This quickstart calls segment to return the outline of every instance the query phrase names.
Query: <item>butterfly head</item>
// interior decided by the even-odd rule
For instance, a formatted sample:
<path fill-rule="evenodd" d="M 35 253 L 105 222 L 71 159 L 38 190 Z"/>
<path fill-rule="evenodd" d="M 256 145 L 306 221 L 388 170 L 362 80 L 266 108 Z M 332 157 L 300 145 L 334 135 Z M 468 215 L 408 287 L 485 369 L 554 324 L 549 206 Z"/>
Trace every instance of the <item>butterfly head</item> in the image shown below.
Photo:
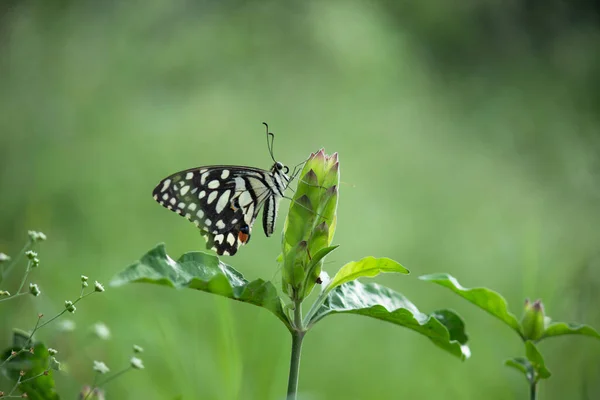
<path fill-rule="evenodd" d="M 281 162 L 276 161 L 278 162 L 275 162 L 271 169 L 271 172 L 279 174 L 282 174 L 287 175 L 289 172 L 289 168 L 281 163 Z"/>
<path fill-rule="evenodd" d="M 286 188 L 290 180 L 290 178 L 287 174 L 289 173 L 289 168 L 281 163 L 281 162 L 276 161 L 271 168 L 271 172 L 275 177 L 275 175 L 279 177 Z"/>

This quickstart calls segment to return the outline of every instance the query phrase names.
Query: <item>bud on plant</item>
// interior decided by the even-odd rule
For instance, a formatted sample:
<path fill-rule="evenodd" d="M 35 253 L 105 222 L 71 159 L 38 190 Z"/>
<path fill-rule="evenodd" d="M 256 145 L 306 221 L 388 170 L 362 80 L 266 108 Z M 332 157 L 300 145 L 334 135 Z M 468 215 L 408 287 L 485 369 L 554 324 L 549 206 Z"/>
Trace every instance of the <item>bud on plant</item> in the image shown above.
<path fill-rule="evenodd" d="M 52 348 L 48 348 L 48 351 L 49 355 L 54 356 L 58 353 L 58 351 Z"/>
<path fill-rule="evenodd" d="M 105 400 L 105 398 L 104 391 L 99 388 L 92 388 L 89 386 L 85 386 L 81 391 L 79 395 L 79 399 L 94 400 Z"/>
<path fill-rule="evenodd" d="M 31 260 L 31 267 L 34 268 L 38 267 L 40 262 L 38 258 L 36 257 Z"/>
<path fill-rule="evenodd" d="M 521 321 L 522 328 L 525 339 L 535 341 L 541 337 L 545 330 L 545 321 L 544 323 L 545 316 L 543 304 L 539 299 L 532 303 L 527 299 L 525 300 L 524 312 Z"/>
<path fill-rule="evenodd" d="M 283 289 L 293 300 L 300 301 L 309 295 L 320 275 L 323 259 L 334 247 L 330 247 L 335 228 L 339 180 L 339 165 L 337 153 L 329 156 L 322 150 L 311 155 L 305 164 L 298 180 L 298 185 L 292 201 L 285 224 L 282 245 L 282 258 L 284 265 L 282 271 L 282 279 Z"/>
<path fill-rule="evenodd" d="M 88 281 L 88 277 L 84 275 L 81 275 L 81 280 L 82 282 L 86 282 Z"/>
<path fill-rule="evenodd" d="M 138 353 L 138 354 L 143 352 L 144 350 L 141 346 L 135 345 L 133 345 L 133 349 L 134 353 Z"/>
<path fill-rule="evenodd" d="M 10 292 L 6 291 L 0 290 L 0 297 L 6 297 L 10 296 Z"/>
<path fill-rule="evenodd" d="M 4 253 L 0 253 L 0 264 L 4 262 L 6 262 L 10 260 L 11 258 L 7 255 Z"/>
<path fill-rule="evenodd" d="M 105 290 L 102 284 L 97 281 L 95 281 L 95 286 L 94 288 L 95 292 L 104 292 Z"/>
<path fill-rule="evenodd" d="M 32 295 L 37 297 L 38 296 L 42 293 L 41 292 L 37 284 L 30 283 L 29 286 L 29 291 Z"/>
<path fill-rule="evenodd" d="M 61 369 L 60 364 L 60 362 L 53 356 L 51 356 L 50 359 L 49 364 L 49 368 L 53 370 L 59 371 Z"/>
<path fill-rule="evenodd" d="M 76 308 L 72 301 L 67 301 L 69 300 L 65 301 L 65 309 L 70 312 L 73 313 L 76 311 Z"/>

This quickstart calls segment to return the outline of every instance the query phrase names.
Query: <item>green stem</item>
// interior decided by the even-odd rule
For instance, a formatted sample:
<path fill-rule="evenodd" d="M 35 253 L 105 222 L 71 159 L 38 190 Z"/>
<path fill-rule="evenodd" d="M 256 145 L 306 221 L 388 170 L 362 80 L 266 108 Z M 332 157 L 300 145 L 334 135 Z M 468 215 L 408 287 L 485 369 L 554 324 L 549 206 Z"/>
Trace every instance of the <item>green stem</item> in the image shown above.
<path fill-rule="evenodd" d="M 314 315 L 325 300 L 329 292 L 330 291 L 323 290 L 319 295 L 312 305 L 305 317 L 303 323 L 305 327 L 310 328 L 313 324 L 308 325 L 311 319 L 312 319 Z"/>
<path fill-rule="evenodd" d="M 22 296 L 28 294 L 28 292 L 21 292 L 23 293 L 18 293 L 2 299 L 0 299 L 0 302 L 11 300 L 20 296 Z"/>
<path fill-rule="evenodd" d="M 55 316 L 49 320 L 40 325 L 41 326 L 36 327 L 36 330 L 41 328 L 50 323 L 61 316 L 69 310 L 65 309 Z M 74 301 L 73 304 L 74 305 L 84 298 L 96 292 L 93 289 L 92 291 L 86 294 L 81 296 Z"/>
<path fill-rule="evenodd" d="M 132 369 L 132 367 L 130 366 L 116 373 L 108 378 L 104 381 L 98 384 L 98 388 L 99 388 L 106 385 L 106 384 L 122 375 Z"/>
<path fill-rule="evenodd" d="M 3 270 L 0 276 L 1 280 L 3 280 L 10 272 L 14 266 L 18 263 L 20 259 L 33 243 L 31 240 L 28 240 L 24 247 L 21 250 L 14 259 L 10 260 L 10 264 Z"/>
<path fill-rule="evenodd" d="M 21 293 L 21 291 L 24 285 L 31 270 L 31 260 L 29 260 L 27 265 L 25 273 L 22 279 L 19 287 L 16 293 Z"/>
<path fill-rule="evenodd" d="M 292 348 L 289 377 L 287 395 L 287 400 L 295 400 L 297 395 L 299 372 L 301 353 L 302 344 L 304 333 L 295 331 L 292 335 Z"/>
<path fill-rule="evenodd" d="M 94 377 L 94 379 L 89 391 L 87 393 L 83 400 L 87 400 L 90 395 L 96 390 L 96 384 L 100 373 L 97 372 Z"/>
<path fill-rule="evenodd" d="M 294 326 L 292 332 L 292 345 L 290 367 L 287 395 L 287 400 L 296 400 L 297 394 L 299 371 L 303 338 L 306 332 L 303 328 L 302 319 L 302 305 L 300 301 L 295 301 L 294 316 Z"/>
<path fill-rule="evenodd" d="M 536 383 L 535 381 L 530 383 L 530 400 L 536 400 L 537 398 L 537 381 Z"/>

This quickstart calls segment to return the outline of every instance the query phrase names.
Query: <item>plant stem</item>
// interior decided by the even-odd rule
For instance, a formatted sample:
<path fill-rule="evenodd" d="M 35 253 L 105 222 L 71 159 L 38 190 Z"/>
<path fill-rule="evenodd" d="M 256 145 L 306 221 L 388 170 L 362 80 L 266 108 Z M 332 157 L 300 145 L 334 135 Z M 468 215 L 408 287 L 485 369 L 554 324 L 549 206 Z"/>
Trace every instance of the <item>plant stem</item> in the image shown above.
<path fill-rule="evenodd" d="M 19 262 L 20 259 L 33 243 L 31 240 L 28 240 L 24 247 L 21 250 L 14 259 L 10 261 L 10 264 L 5 268 L 7 269 L 2 270 L 0 276 L 1 280 L 7 276 L 15 265 Z"/>
<path fill-rule="evenodd" d="M 531 382 L 530 385 L 530 400 L 536 400 L 537 398 L 537 382 Z"/>
<path fill-rule="evenodd" d="M 287 395 L 287 400 L 296 400 L 298 384 L 299 372 L 302 344 L 304 336 L 306 332 L 303 328 L 302 321 L 302 313 L 301 302 L 295 301 L 294 318 L 294 328 L 292 331 L 292 345 L 290 367 Z"/>

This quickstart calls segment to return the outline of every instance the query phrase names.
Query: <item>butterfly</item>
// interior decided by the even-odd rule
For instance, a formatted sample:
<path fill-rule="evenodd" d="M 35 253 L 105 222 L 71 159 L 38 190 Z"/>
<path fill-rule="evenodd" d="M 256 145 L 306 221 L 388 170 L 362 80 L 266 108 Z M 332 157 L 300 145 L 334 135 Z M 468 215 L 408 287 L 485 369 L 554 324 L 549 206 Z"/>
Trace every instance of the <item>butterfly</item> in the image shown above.
<path fill-rule="evenodd" d="M 193 222 L 200 230 L 207 243 L 207 248 L 216 251 L 218 255 L 235 255 L 239 247 L 248 243 L 250 239 L 253 225 L 261 209 L 263 209 L 262 221 L 264 233 L 268 237 L 273 234 L 280 201 L 291 180 L 295 177 L 295 171 L 288 177 L 289 168 L 276 160 L 273 155 L 274 134 L 269 132 L 267 123 L 262 122 L 266 126 L 268 150 L 274 163 L 268 171 L 254 167 L 221 165 L 199 167 L 177 172 L 163 179 L 153 190 L 153 198 L 161 205 Z"/>

